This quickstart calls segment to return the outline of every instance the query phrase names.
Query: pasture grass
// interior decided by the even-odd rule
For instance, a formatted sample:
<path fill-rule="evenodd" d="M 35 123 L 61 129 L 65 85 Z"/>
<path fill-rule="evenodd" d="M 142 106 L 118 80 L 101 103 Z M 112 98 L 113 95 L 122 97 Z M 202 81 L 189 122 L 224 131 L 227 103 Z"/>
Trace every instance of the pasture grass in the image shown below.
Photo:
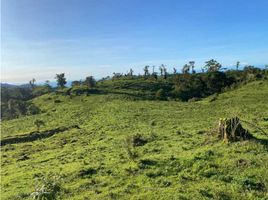
<path fill-rule="evenodd" d="M 39 119 L 45 122 L 40 131 L 50 130 L 54 128 L 78 125 L 80 129 L 74 128 L 47 138 L 30 142 L 1 146 L 1 199 L 32 199 L 30 195 L 40 183 L 40 177 L 48 177 L 52 174 L 60 176 L 62 191 L 57 195 L 63 199 L 179 199 L 183 200 L 200 199 L 217 199 L 225 200 L 232 199 L 243 200 L 268 199 L 268 170 L 267 137 L 263 136 L 256 126 L 261 127 L 268 132 L 268 81 L 256 81 L 235 89 L 194 102 L 164 101 L 134 100 L 126 98 L 119 94 L 94 94 L 71 97 L 57 94 L 47 94 L 32 100 L 43 111 L 39 114 L 1 122 L 1 139 L 18 136 L 36 131 L 34 120 Z M 250 131 L 258 140 L 244 141 L 226 144 L 219 140 L 213 132 L 220 118 L 237 116 L 246 121 L 251 122 L 256 125 L 241 124 Z M 146 141 L 136 146 L 130 138 L 135 136 L 140 137 Z"/>

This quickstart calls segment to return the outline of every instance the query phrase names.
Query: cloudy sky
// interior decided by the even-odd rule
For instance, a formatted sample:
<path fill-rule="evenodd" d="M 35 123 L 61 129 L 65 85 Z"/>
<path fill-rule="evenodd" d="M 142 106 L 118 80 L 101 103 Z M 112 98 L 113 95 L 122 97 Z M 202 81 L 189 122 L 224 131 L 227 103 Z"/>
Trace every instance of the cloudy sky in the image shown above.
<path fill-rule="evenodd" d="M 173 67 L 179 68 L 191 60 L 195 60 L 198 67 L 203 66 L 205 61 L 212 58 L 216 59 L 227 67 L 234 65 L 238 60 L 243 64 L 250 64 L 258 66 L 268 64 L 268 0 L 246 1 L 242 0 L 133 0 L 1 0 L 1 34 L 2 38 L 1 51 L 1 82 L 22 83 L 34 78 L 38 81 L 53 80 L 55 74 L 65 72 L 67 79 L 72 80 L 81 79 L 89 75 L 93 75 L 97 78 L 110 75 L 114 72 L 126 73 L 132 67 L 135 73 L 141 73 L 144 65 L 157 65 L 166 64 L 171 72 Z"/>

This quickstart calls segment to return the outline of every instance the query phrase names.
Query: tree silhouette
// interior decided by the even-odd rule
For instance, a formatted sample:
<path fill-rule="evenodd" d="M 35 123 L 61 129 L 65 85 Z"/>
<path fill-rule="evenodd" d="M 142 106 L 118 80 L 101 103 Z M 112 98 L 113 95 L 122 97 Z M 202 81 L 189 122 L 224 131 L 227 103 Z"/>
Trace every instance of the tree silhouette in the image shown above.
<path fill-rule="evenodd" d="M 132 78 L 134 72 L 132 68 L 130 68 L 129 74 Z"/>
<path fill-rule="evenodd" d="M 192 73 L 195 73 L 194 66 L 195 68 L 194 64 L 195 66 L 195 61 L 190 61 L 189 64 L 192 70 Z"/>
<path fill-rule="evenodd" d="M 34 85 L 36 81 L 36 79 L 34 77 L 33 79 L 29 81 L 29 84 L 33 89 L 35 85 Z"/>
<path fill-rule="evenodd" d="M 162 64 L 160 67 L 159 65 L 160 75 L 163 76 L 163 69 L 164 65 Z"/>
<path fill-rule="evenodd" d="M 204 67 L 205 70 L 206 68 L 207 72 L 212 72 L 219 71 L 221 69 L 222 65 L 215 60 L 213 59 L 210 60 L 206 62 L 205 61 L 206 65 Z"/>
<path fill-rule="evenodd" d="M 182 69 L 182 73 L 184 74 L 188 74 L 190 70 L 190 65 L 186 64 L 185 64 Z"/>
<path fill-rule="evenodd" d="M 44 121 L 38 119 L 34 121 L 34 125 L 36 126 L 38 133 L 40 129 L 40 127 L 45 125 Z"/>
<path fill-rule="evenodd" d="M 46 80 L 44 85 L 48 87 L 52 87 L 50 85 L 50 81 L 48 80 Z"/>
<path fill-rule="evenodd" d="M 84 82 L 84 84 L 90 88 L 97 86 L 96 85 L 96 81 L 94 77 L 93 76 L 90 76 L 86 77 L 86 78 Z"/>
<path fill-rule="evenodd" d="M 173 74 L 177 74 L 177 69 L 175 68 L 173 68 Z"/>
<path fill-rule="evenodd" d="M 164 77 L 165 81 L 167 78 L 167 70 L 165 66 L 163 64 L 163 69 Z"/>
<path fill-rule="evenodd" d="M 236 65 L 236 69 L 237 71 L 240 65 L 240 61 L 237 61 Z"/>
<path fill-rule="evenodd" d="M 152 66 L 153 69 L 152 74 L 155 74 L 155 66 Z"/>
<path fill-rule="evenodd" d="M 56 78 L 57 82 L 58 87 L 59 87 L 63 88 L 67 82 L 66 81 L 65 74 L 63 73 L 59 74 L 56 74 L 55 80 Z"/>
<path fill-rule="evenodd" d="M 144 68 L 144 76 L 148 76 L 149 74 L 149 66 L 147 64 Z"/>

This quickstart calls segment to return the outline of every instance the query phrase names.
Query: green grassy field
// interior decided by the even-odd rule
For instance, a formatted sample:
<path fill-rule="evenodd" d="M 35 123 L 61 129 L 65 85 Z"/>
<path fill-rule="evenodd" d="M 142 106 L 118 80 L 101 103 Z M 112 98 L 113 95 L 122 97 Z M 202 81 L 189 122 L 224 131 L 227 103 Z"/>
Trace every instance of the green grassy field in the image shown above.
<path fill-rule="evenodd" d="M 213 131 L 217 126 L 219 118 L 237 116 L 244 120 L 252 123 L 268 132 L 268 81 L 255 81 L 235 89 L 194 102 L 134 100 L 123 97 L 119 94 L 97 94 L 76 96 L 72 98 L 63 95 L 49 94 L 33 99 L 33 103 L 42 109 L 42 113 L 1 122 L 2 131 L 1 139 L 28 134 L 37 130 L 33 123 L 37 119 L 43 120 L 46 125 L 41 127 L 40 131 L 44 131 L 74 125 L 78 125 L 81 129 L 73 128 L 50 137 L 24 143 L 10 144 L 1 147 L 1 199 L 31 199 L 30 194 L 42 183 L 40 178 L 53 176 L 60 177 L 59 181 L 52 178 L 51 182 L 60 182 L 61 192 L 56 195 L 63 199 L 182 199 L 214 199 L 229 200 L 268 199 L 268 147 L 267 142 L 268 138 L 262 135 L 258 129 L 245 123 L 241 124 L 259 139 L 226 144 L 222 142 Z M 135 136 L 144 141 L 135 145 L 129 141 Z"/>

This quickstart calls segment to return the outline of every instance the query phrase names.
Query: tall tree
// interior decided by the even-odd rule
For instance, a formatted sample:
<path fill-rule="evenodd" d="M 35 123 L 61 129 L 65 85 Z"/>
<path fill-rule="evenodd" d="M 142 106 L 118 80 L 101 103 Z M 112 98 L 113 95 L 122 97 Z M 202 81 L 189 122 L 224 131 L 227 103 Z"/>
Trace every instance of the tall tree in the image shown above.
<path fill-rule="evenodd" d="M 221 69 L 222 65 L 215 60 L 213 59 L 210 60 L 206 62 L 205 61 L 206 65 L 204 67 L 207 71 L 208 72 L 212 72 L 219 71 Z"/>
<path fill-rule="evenodd" d="M 52 86 L 50 85 L 50 81 L 48 80 L 46 80 L 44 85 L 47 90 L 48 88 L 48 91 L 51 91 L 52 90 Z"/>
<path fill-rule="evenodd" d="M 56 74 L 56 77 L 55 78 L 57 82 L 57 86 L 63 88 L 67 82 L 66 81 L 65 74 L 63 73 L 59 74 Z"/>
<path fill-rule="evenodd" d="M 190 65 L 186 64 L 185 64 L 182 69 L 182 73 L 184 74 L 188 74 L 190 70 Z"/>
<path fill-rule="evenodd" d="M 173 74 L 177 74 L 177 70 L 174 66 L 173 70 Z"/>
<path fill-rule="evenodd" d="M 50 85 L 50 81 L 48 80 L 46 80 L 44 85 L 48 87 L 52 87 Z"/>
<path fill-rule="evenodd" d="M 240 61 L 237 61 L 236 64 L 236 70 L 238 71 L 240 65 Z"/>
<path fill-rule="evenodd" d="M 45 125 L 45 122 L 41 120 L 37 119 L 34 121 L 34 125 L 36 126 L 38 133 L 40 129 L 40 127 Z"/>
<path fill-rule="evenodd" d="M 93 76 L 90 76 L 86 77 L 86 78 L 84 82 L 85 86 L 86 85 L 90 88 L 97 86 L 96 85 L 96 81 L 94 77 Z"/>
<path fill-rule="evenodd" d="M 164 68 L 163 70 L 164 65 L 162 63 L 160 67 L 159 65 L 160 75 L 163 76 Z"/>
<path fill-rule="evenodd" d="M 130 68 L 129 74 L 132 78 L 134 72 L 132 68 Z"/>
<path fill-rule="evenodd" d="M 148 76 L 149 74 L 149 66 L 147 64 L 144 68 L 144 76 Z"/>
<path fill-rule="evenodd" d="M 192 73 L 195 73 L 194 66 L 195 68 L 194 64 L 195 66 L 195 61 L 190 61 L 189 64 L 192 70 Z"/>
<path fill-rule="evenodd" d="M 165 81 L 167 78 L 167 70 L 165 66 L 163 64 L 163 69 L 164 77 Z"/>
<path fill-rule="evenodd" d="M 33 88 L 34 88 L 36 80 L 34 77 L 33 79 L 29 81 L 29 85 Z"/>

